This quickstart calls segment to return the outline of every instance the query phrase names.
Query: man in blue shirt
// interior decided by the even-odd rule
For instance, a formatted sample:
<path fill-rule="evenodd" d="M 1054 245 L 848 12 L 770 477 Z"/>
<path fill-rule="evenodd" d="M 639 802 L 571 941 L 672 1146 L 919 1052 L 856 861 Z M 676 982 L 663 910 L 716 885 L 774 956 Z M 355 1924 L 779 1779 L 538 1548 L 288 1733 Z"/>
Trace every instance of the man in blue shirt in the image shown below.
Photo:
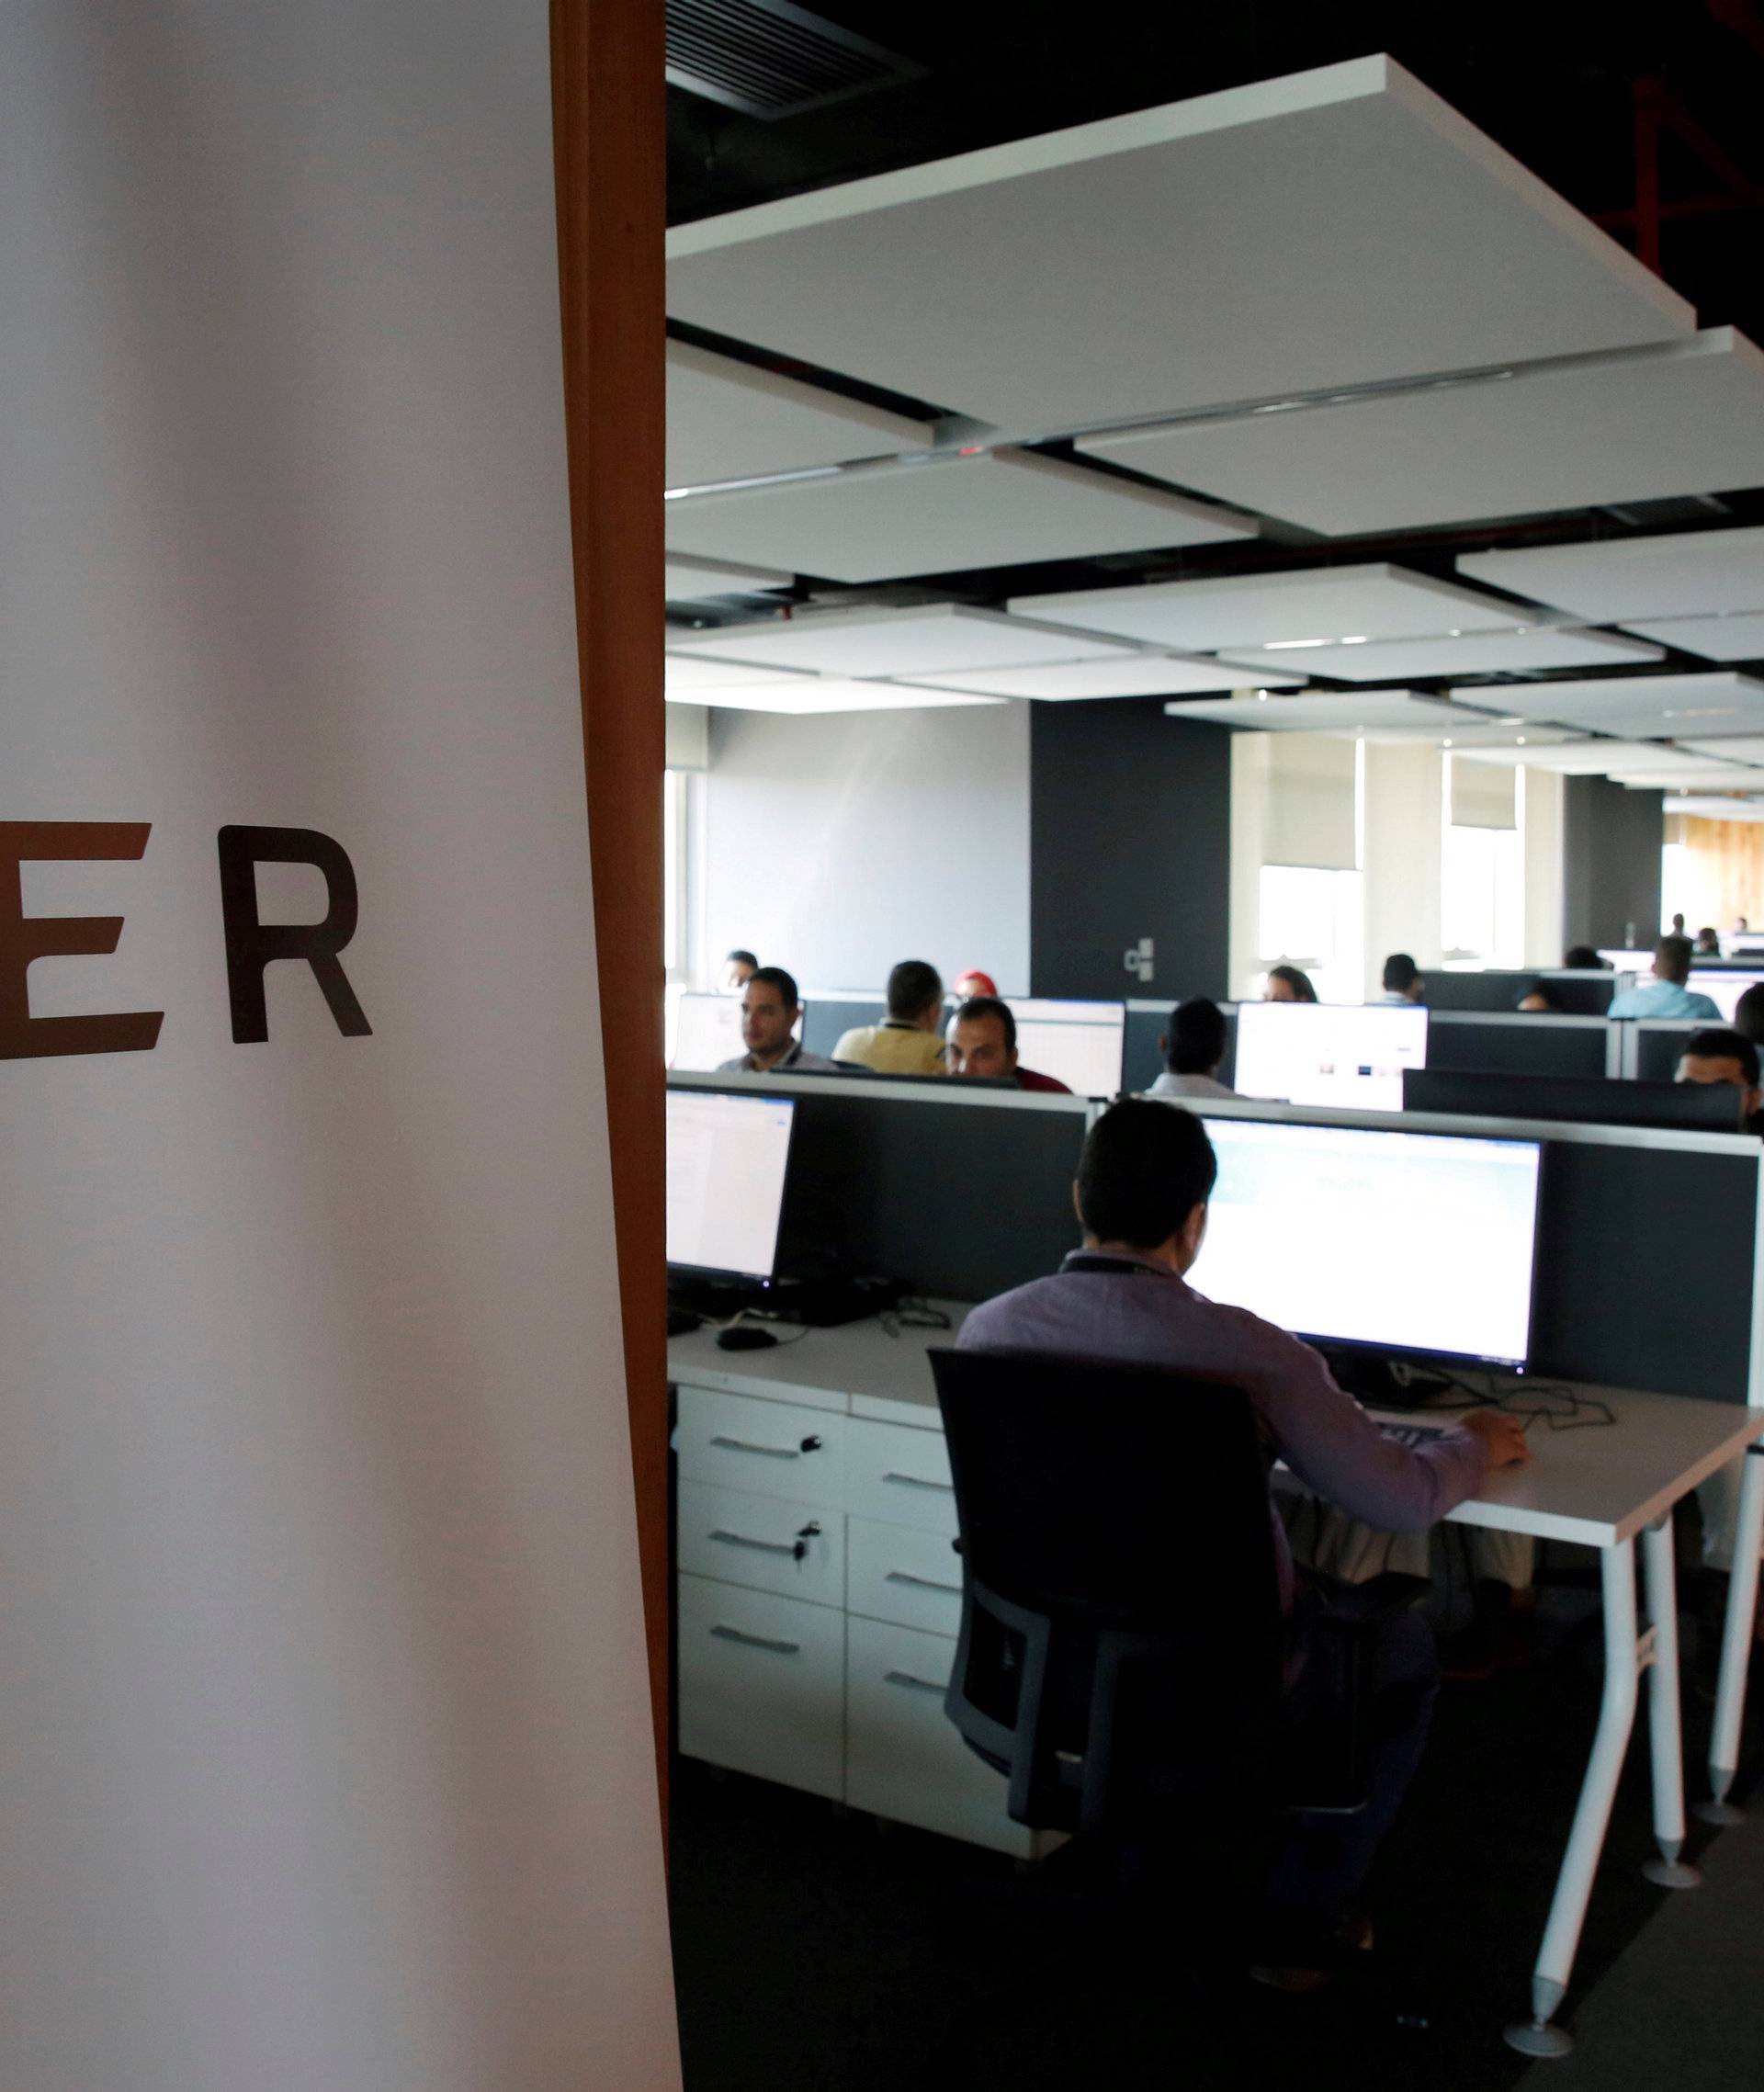
<path fill-rule="evenodd" d="M 1690 1019 L 1718 1024 L 1724 1020 L 1717 1005 L 1708 995 L 1690 991 L 1685 985 L 1690 977 L 1692 948 L 1689 939 L 1670 934 L 1660 937 L 1656 945 L 1652 977 L 1614 996 L 1608 1013 L 1612 1018 Z"/>

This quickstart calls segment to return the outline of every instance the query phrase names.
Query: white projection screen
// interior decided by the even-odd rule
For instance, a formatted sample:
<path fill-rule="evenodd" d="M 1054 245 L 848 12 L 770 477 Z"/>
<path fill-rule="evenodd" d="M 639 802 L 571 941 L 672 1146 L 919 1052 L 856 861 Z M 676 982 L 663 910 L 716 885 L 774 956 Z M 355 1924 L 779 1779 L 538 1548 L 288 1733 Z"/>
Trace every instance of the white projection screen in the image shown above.
<path fill-rule="evenodd" d="M 0 2085 L 43 2092 L 662 2092 L 679 2082 L 614 1258 L 568 520 L 546 0 L 6 0 L 0 16 Z"/>

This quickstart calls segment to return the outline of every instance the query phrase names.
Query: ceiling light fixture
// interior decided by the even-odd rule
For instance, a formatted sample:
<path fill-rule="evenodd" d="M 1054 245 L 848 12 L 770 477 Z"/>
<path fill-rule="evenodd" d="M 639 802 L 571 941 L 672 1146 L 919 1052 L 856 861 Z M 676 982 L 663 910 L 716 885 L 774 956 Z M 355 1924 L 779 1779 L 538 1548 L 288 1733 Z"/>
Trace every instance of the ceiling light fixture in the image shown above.
<path fill-rule="evenodd" d="M 1279 650 L 1320 648 L 1331 643 L 1327 638 L 1310 638 L 1296 639 L 1271 640 L 1263 642 L 1263 650 Z"/>

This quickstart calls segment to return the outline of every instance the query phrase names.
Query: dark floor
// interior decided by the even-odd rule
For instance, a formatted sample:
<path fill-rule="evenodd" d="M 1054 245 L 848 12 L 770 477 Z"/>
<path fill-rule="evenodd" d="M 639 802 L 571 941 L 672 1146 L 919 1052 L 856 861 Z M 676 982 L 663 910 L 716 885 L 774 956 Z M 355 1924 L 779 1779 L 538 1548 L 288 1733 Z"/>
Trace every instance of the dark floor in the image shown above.
<path fill-rule="evenodd" d="M 1532 2066 L 1500 2041 L 1502 2025 L 1520 2014 L 1595 1718 L 1600 1684 L 1596 1622 L 1556 1634 L 1533 1668 L 1486 1684 L 1445 1688 L 1426 1759 L 1370 1896 L 1384 1951 L 1401 1970 L 1398 1996 L 1423 2002 L 1432 2021 L 1426 2032 L 1398 2025 L 1385 1994 L 1290 1999 L 1219 1974 L 1204 1954 L 1210 1900 L 1204 1881 L 1181 1884 L 1161 1923 L 1125 1928 L 1109 1912 L 994 1855 L 872 1819 L 761 1782 L 675 1766 L 673 1849 L 675 1939 L 687 2092 L 900 2092 L 907 2087 L 1223 2087 L 1482 2092 L 1516 2086 Z M 1764 1824 L 1723 1834 L 1695 1927 L 1666 1911 L 1669 1898 L 1639 1874 L 1652 1849 L 1644 1711 L 1615 1810 L 1563 2023 L 1585 2022 L 1575 2083 L 1660 2085 L 1657 2062 L 1642 2070 L 1601 1981 L 1630 1949 L 1660 1996 L 1671 1998 L 1674 1969 L 1694 1956 L 1702 1996 L 1712 1936 L 1738 1947 L 1764 2039 L 1764 1861 L 1747 1865 L 1742 1841 L 1764 1838 Z M 1669 2083 L 1717 2089 L 1764 2080 L 1764 2050 L 1750 2081 L 1730 2078 L 1736 2037 L 1669 2007 L 1679 2067 Z M 1690 1668 L 1684 1695 L 1689 1791 L 1701 1793 L 1710 1708 Z M 1764 1695 L 1755 1691 L 1740 1793 L 1747 1791 Z M 1715 1914 L 1726 1883 L 1736 1903 L 1732 1935 Z M 1693 1825 L 1692 1860 L 1717 1836 Z"/>

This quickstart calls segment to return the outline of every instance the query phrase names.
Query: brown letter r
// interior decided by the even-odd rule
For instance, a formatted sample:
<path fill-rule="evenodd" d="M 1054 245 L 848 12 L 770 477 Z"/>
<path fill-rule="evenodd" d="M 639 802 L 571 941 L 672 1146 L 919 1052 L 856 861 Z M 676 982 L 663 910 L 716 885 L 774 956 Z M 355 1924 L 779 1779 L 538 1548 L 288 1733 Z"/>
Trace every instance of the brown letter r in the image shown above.
<path fill-rule="evenodd" d="M 104 956 L 116 951 L 123 926 L 123 918 L 27 918 L 23 912 L 20 866 L 23 862 L 139 860 L 143 855 L 151 823 L 0 822 L 0 1059 L 151 1050 L 154 1046 L 163 1023 L 163 1012 L 32 1018 L 29 1009 L 27 970 L 36 958 L 51 956 Z"/>

